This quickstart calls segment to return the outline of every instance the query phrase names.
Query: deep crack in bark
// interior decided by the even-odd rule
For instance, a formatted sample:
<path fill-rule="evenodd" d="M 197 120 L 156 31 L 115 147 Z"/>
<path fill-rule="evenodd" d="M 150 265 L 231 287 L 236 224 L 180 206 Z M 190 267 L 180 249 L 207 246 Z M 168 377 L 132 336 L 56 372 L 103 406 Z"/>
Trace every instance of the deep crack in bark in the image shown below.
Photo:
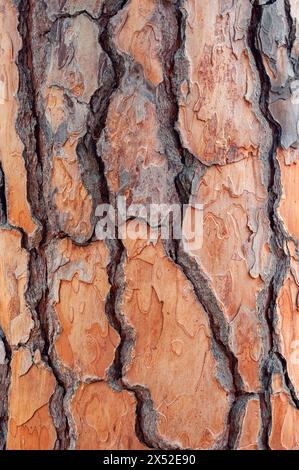
<path fill-rule="evenodd" d="M 123 381 L 123 373 L 130 356 L 134 340 L 134 330 L 126 324 L 118 306 L 118 302 L 123 292 L 123 267 L 126 253 L 121 239 L 117 238 L 106 242 L 110 255 L 110 262 L 107 268 L 108 277 L 111 287 L 106 302 L 105 310 L 108 319 L 113 328 L 119 333 L 120 343 L 115 352 L 115 357 L 108 374 L 110 386 L 118 390 L 126 390 L 134 394 L 136 401 L 136 435 L 143 444 L 150 448 L 172 448 L 171 444 L 165 442 L 156 434 L 156 415 L 149 390 L 142 386 L 130 386 Z M 126 5 L 128 1 L 109 1 L 104 4 L 102 15 L 98 18 L 99 32 L 99 43 L 111 62 L 114 74 L 107 82 L 107 87 L 103 86 L 95 91 L 90 102 L 90 112 L 88 120 L 88 131 L 78 146 L 77 151 L 81 165 L 81 173 L 84 180 L 84 171 L 86 171 L 86 155 L 92 156 L 91 165 L 95 169 L 94 162 L 96 162 L 99 179 L 100 195 L 101 202 L 112 203 L 107 180 L 105 176 L 105 163 L 96 149 L 97 141 L 105 127 L 111 97 L 120 85 L 124 70 L 124 59 L 118 52 L 111 36 L 110 25 L 112 20 Z M 95 201 L 96 194 L 87 184 L 87 186 Z"/>
<path fill-rule="evenodd" d="M 234 411 L 239 404 L 240 398 L 243 394 L 244 384 L 238 369 L 238 359 L 233 352 L 229 344 L 229 327 L 224 314 L 205 274 L 202 269 L 196 261 L 184 251 L 182 244 L 174 241 L 174 247 L 167 250 L 169 255 L 191 283 L 197 298 L 199 302 L 203 307 L 208 316 L 209 322 L 213 337 L 214 347 L 219 368 L 224 366 L 226 372 L 220 371 L 222 378 L 226 376 L 225 380 L 228 387 L 234 395 L 232 402 L 231 409 L 228 416 L 228 426 L 229 432 L 227 440 L 227 447 L 234 448 L 238 433 L 232 431 L 237 425 L 235 421 L 236 414 Z M 177 149 L 184 167 L 177 175 L 175 182 L 176 188 L 181 204 L 188 204 L 192 193 L 192 183 L 196 173 L 201 177 L 206 172 L 206 167 L 183 146 L 179 132 L 176 127 L 179 110 L 177 95 L 178 95 L 178 83 L 176 83 L 177 76 L 179 69 L 178 63 L 178 55 L 182 54 L 179 59 L 182 59 L 185 39 L 185 34 L 186 20 L 181 10 L 181 6 L 185 3 L 181 1 L 176 2 L 177 19 L 179 27 L 179 37 L 178 46 L 173 58 L 175 71 L 173 79 L 171 81 L 171 88 L 170 99 L 172 103 L 173 111 L 170 123 L 170 131 L 174 135 L 174 139 L 177 145 Z"/>
<path fill-rule="evenodd" d="M 262 51 L 259 41 L 259 33 L 262 17 L 263 9 L 276 2 L 272 1 L 265 5 L 259 5 L 258 2 L 254 2 L 252 8 L 252 14 L 248 32 L 248 42 L 260 77 L 261 89 L 259 105 L 262 113 L 268 123 L 272 133 L 272 143 L 268 158 L 268 170 L 269 174 L 268 185 L 268 215 L 272 233 L 271 240 L 271 248 L 276 260 L 276 269 L 270 281 L 268 292 L 268 299 L 266 304 L 265 315 L 268 326 L 270 341 L 270 347 L 268 352 L 268 356 L 264 362 L 261 373 L 264 386 L 262 405 L 263 428 L 262 432 L 265 448 L 269 449 L 269 437 L 272 423 L 271 400 L 271 381 L 273 370 L 273 363 L 275 363 L 275 356 L 281 363 L 289 391 L 292 396 L 293 388 L 287 372 L 286 363 L 276 349 L 275 338 L 276 334 L 274 324 L 278 296 L 287 274 L 290 264 L 289 256 L 286 252 L 286 242 L 288 238 L 277 212 L 282 192 L 279 164 L 276 157 L 277 150 L 280 144 L 281 130 L 279 125 L 274 119 L 269 109 L 269 96 L 271 88 L 271 84 L 263 62 Z"/>
<path fill-rule="evenodd" d="M 6 450 L 7 430 L 9 416 L 8 405 L 8 397 L 9 389 L 11 381 L 11 359 L 12 353 L 11 348 L 0 325 L 0 341 L 4 348 L 5 356 L 4 361 L 0 365 L 0 398 L 1 396 L 0 405 L 0 450 Z"/>
<path fill-rule="evenodd" d="M 3 169 L 1 163 L 0 164 L 0 225 L 5 225 L 7 221 L 7 204 L 6 200 L 5 183 L 5 177 Z"/>
<path fill-rule="evenodd" d="M 29 255 L 29 262 L 28 271 L 29 275 L 28 286 L 25 296 L 35 322 L 35 326 L 31 333 L 28 344 L 32 343 L 34 348 L 39 347 L 44 361 L 52 371 L 56 381 L 56 389 L 50 401 L 49 407 L 57 435 L 55 448 L 62 449 L 67 448 L 69 443 L 69 428 L 68 419 L 64 409 L 63 401 L 66 394 L 66 389 L 59 371 L 52 359 L 50 352 L 51 342 L 47 324 L 46 315 L 48 293 L 47 264 L 45 254 L 45 246 L 47 239 L 47 225 L 45 212 L 45 203 L 43 193 L 43 163 L 39 119 L 36 101 L 36 84 L 32 58 L 32 27 L 33 13 L 31 0 L 17 2 L 19 24 L 18 28 L 22 41 L 22 47 L 19 52 L 17 65 L 19 70 L 20 82 L 18 97 L 20 104 L 16 127 L 17 132 L 24 146 L 23 156 L 26 164 L 27 172 L 27 190 L 30 206 L 35 219 L 40 227 L 33 243 L 28 240 L 28 236 L 23 232 L 22 242 Z"/>

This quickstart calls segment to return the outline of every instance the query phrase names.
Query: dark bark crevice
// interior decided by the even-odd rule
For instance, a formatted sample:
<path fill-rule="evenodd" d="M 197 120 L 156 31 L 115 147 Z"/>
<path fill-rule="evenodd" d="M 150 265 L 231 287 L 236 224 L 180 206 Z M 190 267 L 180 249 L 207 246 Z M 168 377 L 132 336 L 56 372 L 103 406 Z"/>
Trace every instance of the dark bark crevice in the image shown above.
<path fill-rule="evenodd" d="M 248 31 L 248 43 L 256 65 L 259 74 L 261 89 L 259 103 L 260 109 L 270 128 L 272 135 L 272 144 L 268 156 L 267 166 L 268 170 L 268 205 L 267 203 L 268 217 L 272 233 L 271 240 L 271 249 L 275 258 L 276 266 L 275 272 L 271 278 L 268 290 L 265 312 L 265 316 L 268 326 L 270 341 L 268 354 L 262 365 L 261 374 L 261 379 L 264 389 L 262 407 L 263 426 L 262 435 L 265 448 L 269 448 L 269 437 L 272 423 L 271 400 L 271 380 L 275 362 L 279 360 L 283 369 L 289 391 L 293 397 L 295 388 L 292 385 L 287 372 L 287 365 L 285 360 L 277 350 L 277 341 L 275 328 L 275 324 L 278 295 L 286 278 L 290 265 L 290 258 L 286 242 L 292 238 L 286 233 L 278 214 L 278 207 L 281 199 L 282 189 L 280 170 L 278 161 L 276 156 L 278 147 L 280 146 L 281 132 L 280 126 L 273 117 L 269 109 L 269 97 L 271 89 L 271 82 L 264 65 L 262 47 L 260 43 L 259 35 L 262 19 L 263 9 L 276 2 L 273 1 L 261 6 L 258 1 L 253 3 L 251 20 Z M 291 41 L 289 47 L 291 47 Z"/>
<path fill-rule="evenodd" d="M 222 377 L 223 381 L 232 392 L 237 395 L 242 393 L 244 389 L 243 381 L 238 370 L 238 359 L 232 351 L 229 344 L 229 327 L 224 314 L 206 276 L 197 262 L 186 253 L 180 244 L 177 244 L 176 251 L 176 263 L 180 268 L 192 285 L 199 302 L 202 305 L 208 316 L 211 330 L 213 334 L 213 339 L 218 353 L 220 353 L 222 358 L 221 363 L 224 368 L 223 375 L 228 377 Z"/>
<path fill-rule="evenodd" d="M 0 225 L 5 225 L 7 222 L 7 204 L 6 200 L 5 181 L 5 177 L 3 169 L 1 163 L 0 164 Z"/>
<path fill-rule="evenodd" d="M 234 450 L 238 449 L 240 437 L 241 436 L 246 408 L 251 397 L 252 398 L 258 398 L 258 395 L 251 393 L 243 393 L 245 394 L 236 395 L 235 399 L 230 409 L 228 420 L 228 435 L 227 450 Z"/>
<path fill-rule="evenodd" d="M 134 341 L 134 330 L 126 323 L 119 307 L 119 302 L 124 290 L 124 280 L 123 265 L 125 258 L 125 249 L 121 240 L 117 236 L 115 240 L 106 240 L 110 255 L 110 260 L 107 270 L 110 288 L 105 307 L 106 315 L 110 323 L 120 336 L 120 343 L 115 352 L 115 358 L 109 370 L 108 377 L 109 384 L 118 391 L 126 390 L 134 394 L 136 401 L 136 420 L 135 425 L 136 435 L 143 444 L 150 448 L 172 448 L 156 434 L 156 416 L 149 390 L 140 386 L 129 386 L 123 379 L 124 370 L 129 359 Z M 129 1 L 108 1 L 104 5 L 102 15 L 98 18 L 99 32 L 99 42 L 110 63 L 107 64 L 106 73 L 106 79 L 100 74 L 101 81 L 100 86 L 93 95 L 90 102 L 90 111 L 88 119 L 88 131 L 77 147 L 77 152 L 81 167 L 81 173 L 84 180 L 84 174 L 86 170 L 86 156 L 89 155 L 89 163 L 97 172 L 99 184 L 97 188 L 88 188 L 96 204 L 101 202 L 113 204 L 113 200 L 105 174 L 105 164 L 97 148 L 97 143 L 105 127 L 111 98 L 114 92 L 120 87 L 122 78 L 125 72 L 124 58 L 117 50 L 114 44 L 111 23 L 115 15 L 119 13 Z M 112 68 L 112 74 L 109 68 L 110 64 Z"/>
<path fill-rule="evenodd" d="M 33 241 L 29 241 L 26 233 L 22 231 L 22 245 L 28 252 L 29 258 L 28 275 L 29 273 L 28 286 L 25 295 L 26 302 L 30 308 L 35 324 L 27 343 L 32 351 L 38 348 L 42 355 L 43 360 L 51 370 L 57 382 L 56 390 L 50 401 L 49 408 L 57 434 L 55 448 L 60 449 L 67 448 L 69 441 L 69 426 L 63 403 L 63 399 L 66 394 L 66 390 L 57 367 L 51 357 L 50 351 L 51 341 L 46 321 L 46 309 L 48 292 L 47 265 L 44 251 L 49 233 L 46 214 L 46 205 L 43 190 L 43 165 L 44 159 L 41 132 L 41 125 L 37 105 L 37 89 L 38 85 L 36 80 L 33 62 L 33 42 L 32 35 L 34 8 L 31 0 L 17 1 L 18 15 L 18 28 L 22 43 L 22 47 L 19 52 L 17 64 L 19 70 L 20 82 L 18 93 L 18 99 L 20 104 L 16 127 L 17 132 L 24 146 L 23 155 L 27 172 L 27 192 L 33 218 L 39 226 L 38 233 Z"/>
<path fill-rule="evenodd" d="M 281 248 L 278 244 L 276 237 L 277 229 L 275 215 L 275 205 L 278 195 L 274 189 L 274 184 L 277 173 L 277 163 L 275 160 L 275 155 L 279 142 L 280 128 L 273 120 L 268 108 L 268 100 L 270 89 L 270 81 L 263 64 L 262 54 L 258 46 L 258 36 L 262 15 L 262 7 L 257 2 L 253 3 L 251 20 L 248 31 L 248 43 L 254 59 L 259 74 L 261 87 L 260 100 L 259 102 L 261 111 L 267 121 L 272 132 L 272 145 L 269 153 L 268 160 L 269 177 L 268 186 L 268 213 L 272 234 L 272 246 L 278 262 L 280 261 Z M 276 271 L 270 282 L 268 293 L 268 298 L 265 311 L 265 315 L 268 326 L 270 341 L 270 350 L 261 370 L 263 385 L 265 389 L 263 399 L 265 405 L 262 409 L 263 432 L 262 433 L 265 447 L 269 450 L 269 436 L 272 422 L 271 415 L 270 391 L 271 383 L 271 357 L 274 344 L 274 337 L 273 314 L 278 293 L 276 278 L 281 272 L 281 264 Z M 283 272 L 286 269 L 284 265 Z M 266 410 L 266 415 L 263 414 Z"/>
<path fill-rule="evenodd" d="M 126 250 L 120 240 L 114 241 L 106 242 L 110 248 L 111 261 L 108 267 L 109 279 L 111 286 L 110 292 L 106 304 L 106 313 L 112 325 L 120 335 L 120 343 L 116 350 L 114 360 L 109 370 L 108 376 L 110 385 L 118 390 L 126 390 L 134 394 L 136 401 L 136 419 L 135 428 L 136 434 L 139 439 L 145 446 L 155 449 L 174 449 L 178 447 L 173 444 L 166 441 L 159 436 L 157 432 L 157 416 L 151 396 L 150 390 L 143 386 L 139 385 L 130 385 L 123 377 L 126 371 L 127 366 L 131 360 L 132 350 L 136 341 L 135 332 L 132 326 L 128 324 L 121 308 L 121 303 L 125 288 L 124 279 L 124 264 L 126 260 Z"/>
<path fill-rule="evenodd" d="M 140 439 L 149 447 L 171 449 L 173 445 L 162 440 L 155 432 L 155 423 L 156 419 L 149 391 L 140 386 L 131 387 L 123 382 L 122 375 L 134 342 L 134 330 L 128 326 L 121 312 L 116 312 L 118 300 L 121 296 L 124 289 L 122 267 L 118 260 L 126 256 L 121 241 L 117 240 L 118 252 L 113 270 L 116 275 L 113 279 L 110 274 L 111 289 L 107 309 L 109 318 L 118 318 L 114 323 L 121 337 L 121 342 L 116 354 L 115 361 L 109 372 L 115 381 L 126 389 L 134 392 L 137 399 L 137 433 Z M 161 139 L 171 145 L 166 146 L 170 171 L 181 176 L 175 184 L 183 190 L 177 194 L 181 200 L 187 200 L 186 193 L 190 191 L 194 174 L 197 170 L 197 159 L 191 156 L 187 150 L 182 148 L 179 135 L 174 127 L 177 118 L 178 106 L 173 90 L 173 85 L 171 75 L 174 68 L 174 56 L 182 44 L 177 44 L 168 57 L 163 61 L 164 67 L 164 80 L 160 88 L 160 93 L 163 97 L 157 104 L 157 111 L 160 118 L 160 125 Z M 114 45 L 111 32 L 108 25 L 100 42 L 103 48 L 112 61 L 115 72 L 116 82 L 114 86 L 115 90 L 119 87 L 124 73 L 123 56 L 118 53 Z M 176 250 L 169 245 L 166 250 L 178 266 L 186 274 L 178 260 Z M 228 353 L 229 358 L 226 364 L 234 362 L 233 355 Z M 241 380 L 233 365 L 234 373 L 231 375 L 237 374 L 236 383 Z M 227 347 L 222 346 L 222 353 L 227 354 Z M 181 23 L 179 18 L 179 28 Z M 182 162 L 186 164 L 182 167 Z"/>
<path fill-rule="evenodd" d="M 0 367 L 0 450 L 6 450 L 7 434 L 7 429 L 9 416 L 8 403 L 8 397 L 9 389 L 11 381 L 11 361 L 12 353 L 11 348 L 9 344 L 0 325 L 0 347 L 4 347 L 5 357 L 1 362 Z"/>
<path fill-rule="evenodd" d="M 191 283 L 198 300 L 203 307 L 208 316 L 213 339 L 213 348 L 218 366 L 218 378 L 234 396 L 228 418 L 228 426 L 229 432 L 227 446 L 231 446 L 235 438 L 233 430 L 235 426 L 234 420 L 236 415 L 234 411 L 237 403 L 244 403 L 238 399 L 244 393 L 244 385 L 238 369 L 238 359 L 231 349 L 229 342 L 229 327 L 215 294 L 206 276 L 196 260 L 185 252 L 181 243 L 175 241 L 170 244 L 165 244 L 168 254 Z M 177 174 L 175 181 L 176 190 L 182 207 L 182 217 L 183 215 L 183 204 L 189 204 L 191 198 L 194 185 L 204 174 L 207 168 L 193 155 L 183 145 L 177 125 L 179 111 L 178 96 L 179 85 L 188 65 L 184 53 L 186 19 L 182 11 L 184 1 L 177 1 L 176 6 L 176 12 L 179 31 L 177 50 L 174 52 L 170 92 L 168 96 L 171 102 L 172 111 L 169 122 L 169 127 L 176 143 L 176 147 L 183 166 Z"/>

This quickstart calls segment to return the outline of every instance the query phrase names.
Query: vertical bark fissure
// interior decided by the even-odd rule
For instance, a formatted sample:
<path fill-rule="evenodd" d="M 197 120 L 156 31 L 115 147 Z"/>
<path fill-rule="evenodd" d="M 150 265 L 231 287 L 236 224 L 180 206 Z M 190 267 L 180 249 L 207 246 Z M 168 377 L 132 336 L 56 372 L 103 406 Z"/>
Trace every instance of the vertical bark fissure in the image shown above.
<path fill-rule="evenodd" d="M 66 388 L 60 373 L 50 355 L 51 341 L 46 319 L 46 314 L 48 294 L 48 282 L 47 265 L 45 250 L 48 234 L 43 191 L 43 165 L 39 119 L 36 101 L 36 83 L 33 62 L 32 39 L 32 25 L 33 17 L 32 4 L 30 0 L 17 3 L 19 21 L 18 28 L 22 41 L 22 46 L 18 56 L 18 65 L 20 80 L 18 95 L 20 106 L 17 122 L 16 129 L 24 146 L 23 154 L 27 171 L 27 193 L 33 215 L 39 226 L 39 234 L 35 238 L 33 247 L 29 242 L 27 235 L 23 233 L 23 243 L 29 254 L 29 264 L 28 269 L 29 275 L 28 286 L 25 296 L 36 323 L 29 340 L 34 348 L 39 346 L 43 359 L 51 370 L 56 380 L 56 390 L 50 401 L 49 408 L 57 434 L 57 441 L 54 448 L 64 449 L 68 447 L 69 441 L 69 427 L 68 418 L 64 408 L 63 401 L 66 394 Z M 58 426 L 56 417 L 53 413 L 54 408 L 61 418 Z"/>
<path fill-rule="evenodd" d="M 109 242 L 111 261 L 108 267 L 109 279 L 111 287 L 109 295 L 106 304 L 106 313 L 112 325 L 118 332 L 120 336 L 120 343 L 116 350 L 114 360 L 109 372 L 109 380 L 111 385 L 117 389 L 130 391 L 135 395 L 136 403 L 136 417 L 135 428 L 136 434 L 140 441 L 148 447 L 156 449 L 174 449 L 178 447 L 166 441 L 157 433 L 157 416 L 149 388 L 141 385 L 129 385 L 123 378 L 123 374 L 130 359 L 136 338 L 134 329 L 126 322 L 125 317 L 121 310 L 121 302 L 125 287 L 124 282 L 124 265 L 126 258 L 126 251 L 120 239 L 116 241 Z"/>
<path fill-rule="evenodd" d="M 103 160 L 97 151 L 97 142 L 103 130 L 104 130 L 111 97 L 118 87 L 121 74 L 122 76 L 121 64 L 113 61 L 108 29 L 110 20 L 120 11 L 127 2 L 127 0 L 117 0 L 113 2 L 109 1 L 105 2 L 102 8 L 102 13 L 96 21 L 99 29 L 99 33 L 98 42 L 111 63 L 112 67 L 112 72 L 110 72 L 111 67 L 106 67 L 108 70 L 105 83 L 99 83 L 100 87 L 94 92 L 90 100 L 89 106 L 90 110 L 87 122 L 87 131 L 84 137 L 80 141 L 76 149 L 80 167 L 81 176 L 88 191 L 92 196 L 95 207 L 99 202 L 110 203 L 110 197 L 108 185 L 105 175 L 105 166 Z M 97 175 L 98 179 L 96 187 L 91 188 L 85 175 L 87 166 L 86 162 L 88 158 L 89 169 L 94 171 Z M 95 236 L 94 232 L 91 238 Z M 99 80 L 102 80 L 102 75 Z"/>
<path fill-rule="evenodd" d="M 228 425 L 229 427 L 228 431 L 228 435 L 227 450 L 233 450 L 237 449 L 243 425 L 246 408 L 249 401 L 250 397 L 256 397 L 256 395 L 252 393 L 245 393 L 247 394 L 242 394 L 236 397 L 230 409 L 228 421 Z"/>
<path fill-rule="evenodd" d="M 293 65 L 294 75 L 298 80 L 299 75 L 299 71 L 298 66 L 292 57 L 292 49 L 296 39 L 296 27 L 295 22 L 291 14 L 291 6 L 289 0 L 284 0 L 285 11 L 289 29 L 288 42 L 287 46 L 288 48 L 288 54 L 291 59 Z M 292 400 L 294 405 L 299 409 L 299 398 L 296 393 L 295 388 L 290 377 L 288 372 L 287 361 L 281 353 L 277 351 L 276 354 L 278 357 L 283 369 L 285 382 L 290 394 Z M 286 239 L 291 236 L 289 235 L 285 235 Z"/>
<path fill-rule="evenodd" d="M 22 48 L 19 50 L 17 63 L 19 74 L 19 80 L 18 99 L 20 104 L 17 117 L 16 128 L 18 134 L 24 146 L 23 157 L 25 163 L 27 182 L 27 195 L 31 210 L 31 214 L 39 222 L 39 232 L 42 231 L 41 221 L 44 217 L 44 208 L 45 208 L 42 189 L 42 166 L 40 158 L 39 139 L 39 127 L 35 99 L 34 80 L 32 59 L 30 23 L 30 12 L 31 8 L 29 0 L 17 2 L 18 16 L 18 29 L 22 42 Z M 39 233 L 35 241 L 36 243 L 43 234 Z"/>
<path fill-rule="evenodd" d="M 293 20 L 291 12 L 291 6 L 289 0 L 284 0 L 284 6 L 289 29 L 289 34 L 287 39 L 288 43 L 287 42 L 288 53 L 289 57 L 292 57 L 292 50 L 294 43 L 296 39 L 296 26 L 294 21 Z M 298 74 L 295 68 L 296 67 L 294 67 L 294 71 L 296 76 L 298 76 Z M 292 59 L 293 65 L 293 66 L 295 65 Z"/>
<path fill-rule="evenodd" d="M 229 344 L 229 327 L 215 294 L 210 285 L 206 276 L 197 262 L 193 259 L 184 251 L 181 243 L 174 241 L 174 249 L 168 249 L 170 256 L 191 283 L 198 300 L 207 313 L 215 347 L 222 356 L 221 366 L 224 366 L 226 373 L 229 377 L 228 381 L 232 386 L 233 398 L 227 424 L 228 428 L 228 434 L 226 447 L 231 448 L 235 447 L 238 434 L 234 429 L 239 429 L 238 417 L 240 413 L 235 413 L 235 409 L 239 407 L 240 403 L 244 405 L 242 397 L 245 395 L 243 381 L 238 369 L 238 359 L 232 350 Z M 176 3 L 177 20 L 179 27 L 179 38 L 177 50 L 174 54 L 173 58 L 174 66 L 174 77 L 170 81 L 171 85 L 170 90 L 170 99 L 174 110 L 169 126 L 174 137 L 181 160 L 184 168 L 176 175 L 175 184 L 178 196 L 182 206 L 182 217 L 183 215 L 183 204 L 188 204 L 192 195 L 192 182 L 196 175 L 202 177 L 205 172 L 207 167 L 199 162 L 197 158 L 193 155 L 183 146 L 179 132 L 176 127 L 179 111 L 177 83 L 176 82 L 176 64 L 178 52 L 183 52 L 185 40 L 185 19 L 181 9 L 184 2 L 180 0 Z"/>
<path fill-rule="evenodd" d="M 274 155 L 279 144 L 279 135 L 280 129 L 273 120 L 268 108 L 267 104 L 270 88 L 270 83 L 263 64 L 262 55 L 258 47 L 257 40 L 263 7 L 258 5 L 256 1 L 252 7 L 252 14 L 248 32 L 248 42 L 259 74 L 261 86 L 261 90 L 259 103 L 261 111 L 268 123 L 272 132 L 272 143 L 268 158 L 269 179 L 268 184 L 268 214 L 270 225 L 272 232 L 272 243 L 278 262 L 280 259 L 277 250 L 275 211 L 274 206 L 277 196 L 274 192 L 273 186 L 276 172 L 275 157 Z M 279 273 L 278 268 L 270 281 L 266 306 L 265 315 L 268 326 L 270 341 L 270 348 L 267 359 L 265 360 L 261 371 L 264 389 L 261 411 L 262 411 L 262 426 L 261 437 L 266 449 L 269 449 L 269 436 L 272 422 L 271 405 L 270 399 L 271 391 L 271 378 L 272 374 L 271 365 L 271 357 L 274 345 L 273 309 L 274 309 L 277 296 L 277 292 L 275 289 L 275 279 Z"/>
<path fill-rule="evenodd" d="M 8 397 L 9 389 L 11 381 L 11 359 L 12 353 L 11 348 L 8 342 L 0 325 L 0 341 L 3 345 L 5 354 L 4 362 L 0 366 L 0 394 L 1 398 L 0 409 L 0 450 L 6 450 L 7 435 L 7 431 L 9 415 L 8 404 Z"/>
<path fill-rule="evenodd" d="M 7 206 L 5 188 L 5 176 L 1 163 L 0 164 L 0 225 L 5 225 L 7 221 Z"/>
<path fill-rule="evenodd" d="M 110 255 L 110 262 L 107 268 L 110 290 L 106 302 L 105 311 L 110 324 L 115 328 L 120 337 L 120 343 L 115 352 L 115 357 L 108 374 L 108 379 L 111 386 L 117 390 L 125 390 L 133 393 L 136 400 L 136 420 L 135 425 L 136 435 L 143 444 L 151 448 L 171 448 L 171 444 L 167 444 L 156 434 L 156 414 L 153 408 L 153 404 L 149 390 L 142 386 L 129 386 L 123 379 L 123 372 L 130 357 L 134 341 L 134 330 L 126 324 L 119 305 L 124 289 L 124 276 L 123 265 L 125 261 L 126 251 L 121 239 L 117 238 L 106 242 Z M 99 43 L 111 62 L 114 75 L 113 79 L 109 82 L 109 88 L 103 90 L 97 89 L 90 100 L 90 111 L 88 121 L 88 131 L 79 144 L 77 150 L 81 168 L 81 175 L 84 170 L 84 160 L 83 156 L 87 154 L 92 155 L 92 159 L 97 165 L 101 202 L 112 204 L 108 183 L 105 174 L 105 164 L 96 148 L 98 139 L 105 128 L 110 101 L 114 92 L 119 88 L 124 71 L 123 58 L 118 52 L 114 44 L 110 29 L 110 24 L 114 16 L 120 12 L 127 4 L 129 0 L 113 1 L 107 0 L 103 7 L 102 14 L 97 21 L 99 28 Z"/>
<path fill-rule="evenodd" d="M 282 367 L 285 378 L 285 382 L 296 406 L 296 399 L 294 390 L 287 372 L 286 362 L 276 348 L 276 335 L 274 323 L 278 296 L 287 274 L 290 262 L 288 254 L 286 251 L 286 242 L 288 238 L 278 214 L 278 207 L 281 199 L 282 189 L 279 164 L 276 156 L 278 147 L 280 146 L 281 130 L 279 125 L 274 119 L 269 109 L 269 96 L 271 88 L 271 83 L 263 62 L 262 51 L 259 41 L 259 32 L 262 19 L 262 15 L 263 9 L 276 2 L 275 0 L 261 6 L 257 1 L 253 2 L 251 19 L 248 34 L 248 42 L 260 77 L 261 89 L 259 104 L 262 113 L 269 125 L 272 135 L 272 144 L 268 156 L 268 201 L 267 208 L 271 231 L 271 248 L 276 260 L 276 268 L 269 285 L 265 313 L 265 317 L 267 322 L 270 340 L 270 345 L 267 357 L 264 361 L 261 372 L 264 388 L 264 392 L 262 396 L 262 414 L 263 428 L 261 434 L 261 438 L 266 448 L 270 449 L 269 442 L 269 437 L 272 423 L 271 398 L 271 380 L 275 365 L 276 360 L 278 359 Z"/>

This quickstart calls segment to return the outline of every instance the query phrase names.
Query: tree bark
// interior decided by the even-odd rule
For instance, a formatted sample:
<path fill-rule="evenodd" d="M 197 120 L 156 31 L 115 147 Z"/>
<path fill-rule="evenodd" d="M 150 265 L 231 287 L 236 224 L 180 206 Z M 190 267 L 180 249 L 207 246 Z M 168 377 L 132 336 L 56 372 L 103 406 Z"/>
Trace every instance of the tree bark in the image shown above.
<path fill-rule="evenodd" d="M 299 449 L 299 256 L 298 89 L 299 80 L 298 0 L 85 0 L 0 0 L 0 449 Z M 196 248 L 186 241 L 161 238 L 151 241 L 120 237 L 100 241 L 96 235 L 98 205 L 109 204 L 116 210 L 122 195 L 128 209 L 136 204 L 203 205 L 203 244 Z"/>

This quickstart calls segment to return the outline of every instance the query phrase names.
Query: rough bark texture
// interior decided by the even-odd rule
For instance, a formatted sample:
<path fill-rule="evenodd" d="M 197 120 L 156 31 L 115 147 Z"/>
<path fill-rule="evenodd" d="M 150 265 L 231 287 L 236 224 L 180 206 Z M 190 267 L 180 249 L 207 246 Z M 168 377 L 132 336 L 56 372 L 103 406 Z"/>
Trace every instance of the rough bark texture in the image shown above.
<path fill-rule="evenodd" d="M 299 26 L 299 0 L 85 0 L 0 0 L 0 419 L 0 449 L 299 449 L 299 360 L 293 358 L 299 337 L 299 162 Z M 117 195 L 125 196 L 128 206 L 137 203 L 204 203 L 203 248 L 196 250 L 178 241 L 96 240 L 96 205 L 107 202 L 115 206 Z"/>

